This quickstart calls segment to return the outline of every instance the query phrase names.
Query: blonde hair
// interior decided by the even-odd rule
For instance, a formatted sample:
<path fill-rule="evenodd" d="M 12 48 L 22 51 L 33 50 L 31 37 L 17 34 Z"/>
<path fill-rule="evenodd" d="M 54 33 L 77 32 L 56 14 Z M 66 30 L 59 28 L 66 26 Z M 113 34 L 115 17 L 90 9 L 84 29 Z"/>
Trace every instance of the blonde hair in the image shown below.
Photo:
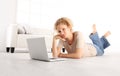
<path fill-rule="evenodd" d="M 66 25 L 71 29 L 72 29 L 73 25 L 71 20 L 70 19 L 66 17 L 61 17 L 63 18 L 60 18 L 55 22 L 54 29 L 57 30 L 57 26 L 62 24 Z"/>

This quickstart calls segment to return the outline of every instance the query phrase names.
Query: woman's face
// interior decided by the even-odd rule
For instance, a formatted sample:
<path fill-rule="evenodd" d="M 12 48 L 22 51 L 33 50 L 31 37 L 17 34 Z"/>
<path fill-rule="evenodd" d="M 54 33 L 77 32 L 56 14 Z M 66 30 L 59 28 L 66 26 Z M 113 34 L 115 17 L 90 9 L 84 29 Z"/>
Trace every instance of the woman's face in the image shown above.
<path fill-rule="evenodd" d="M 69 36 L 69 33 L 71 33 L 71 29 L 66 25 L 65 24 L 61 24 L 57 26 L 57 31 L 60 36 L 65 39 Z"/>

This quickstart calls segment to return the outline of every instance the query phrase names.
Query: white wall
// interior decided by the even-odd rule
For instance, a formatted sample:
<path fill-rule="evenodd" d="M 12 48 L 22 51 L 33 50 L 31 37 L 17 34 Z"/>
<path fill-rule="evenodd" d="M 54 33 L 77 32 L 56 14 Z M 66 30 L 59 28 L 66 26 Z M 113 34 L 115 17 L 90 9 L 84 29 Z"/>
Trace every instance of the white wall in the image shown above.
<path fill-rule="evenodd" d="M 101 32 L 101 34 L 107 30 L 111 30 L 112 34 L 112 35 L 110 38 L 110 40 L 113 46 L 119 46 L 118 44 L 120 43 L 119 38 L 120 40 L 120 35 L 118 34 L 119 30 L 118 26 L 120 25 L 119 21 L 120 19 L 120 15 L 119 6 L 120 8 L 119 1 L 117 0 L 18 0 L 19 1 L 25 1 L 21 6 L 25 5 L 25 7 L 23 7 L 25 10 L 25 15 L 23 11 L 22 14 L 23 15 L 19 15 L 20 19 L 17 17 L 17 22 L 20 23 L 18 22 L 22 23 L 20 20 L 25 21 L 27 22 L 23 22 L 23 23 L 27 23 L 34 26 L 39 27 L 46 28 L 53 28 L 53 25 L 56 19 L 57 19 L 60 17 L 66 16 L 72 19 L 75 27 L 73 27 L 77 30 L 83 31 L 85 34 L 87 38 L 88 35 L 90 31 L 91 33 L 91 27 L 93 23 L 96 23 L 99 31 Z M 5 45 L 6 29 L 9 24 L 17 23 L 16 22 L 16 6 L 17 0 L 5 0 L 0 0 L 0 51 L 4 51 L 5 49 Z M 21 11 L 22 9 L 21 10 L 17 10 L 17 11 Z M 27 11 L 26 9 L 27 7 Z"/>
<path fill-rule="evenodd" d="M 6 36 L 6 29 L 9 24 L 15 23 L 16 19 L 16 0 L 0 0 L 0 51 L 5 51 L 5 44 L 6 40 L 5 42 L 6 38 L 5 40 Z"/>
<path fill-rule="evenodd" d="M 120 21 L 120 12 L 119 10 L 120 4 L 119 0 L 18 0 L 27 4 L 24 4 L 26 8 L 23 8 L 23 4 L 19 4 L 18 6 L 20 6 L 20 9 L 17 9 L 21 11 L 18 15 L 17 13 L 17 22 L 20 23 L 26 23 L 30 24 L 30 25 L 35 27 L 46 28 L 46 27 L 52 29 L 54 24 L 57 19 L 64 16 L 67 17 L 71 18 L 73 22 L 75 31 L 76 30 L 79 30 L 83 32 L 85 36 L 86 40 L 89 40 L 88 36 L 91 31 L 91 27 L 93 23 L 97 24 L 97 27 L 100 34 L 100 36 L 105 33 L 108 29 L 109 30 L 113 33 L 112 34 L 109 38 L 109 39 L 110 40 L 112 47 L 116 48 L 114 49 L 119 48 L 120 40 L 119 42 L 120 36 L 118 33 L 120 31 L 118 27 L 120 24 L 119 19 Z M 23 11 L 20 10 L 22 9 Z M 117 50 L 112 50 L 115 51 Z M 27 7 L 27 11 L 26 9 Z"/>

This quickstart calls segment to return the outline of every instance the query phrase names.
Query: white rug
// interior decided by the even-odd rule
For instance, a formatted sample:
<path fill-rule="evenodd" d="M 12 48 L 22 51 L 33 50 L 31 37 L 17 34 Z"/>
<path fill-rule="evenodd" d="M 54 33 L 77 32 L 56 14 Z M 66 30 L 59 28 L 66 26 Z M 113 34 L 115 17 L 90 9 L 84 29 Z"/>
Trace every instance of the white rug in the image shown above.
<path fill-rule="evenodd" d="M 120 76 L 120 52 L 108 52 L 103 56 L 95 57 L 91 57 L 79 59 L 69 59 L 64 61 L 52 62 L 46 62 L 34 60 L 31 60 L 29 56 L 29 53 L 12 53 L 14 54 L 8 53 L 2 53 L 1 51 L 0 56 L 0 76 Z"/>

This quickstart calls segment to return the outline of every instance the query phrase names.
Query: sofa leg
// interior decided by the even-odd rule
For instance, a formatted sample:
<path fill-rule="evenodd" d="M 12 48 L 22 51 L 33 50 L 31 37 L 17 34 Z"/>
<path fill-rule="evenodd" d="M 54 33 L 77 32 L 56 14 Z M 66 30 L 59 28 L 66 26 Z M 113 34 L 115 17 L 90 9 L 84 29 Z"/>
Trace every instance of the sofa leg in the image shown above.
<path fill-rule="evenodd" d="M 65 52 L 65 48 L 62 48 L 62 52 Z"/>
<path fill-rule="evenodd" d="M 9 52 L 14 53 L 15 49 L 15 47 L 6 47 L 6 52 L 8 53 Z"/>
<path fill-rule="evenodd" d="M 11 53 L 14 53 L 15 49 L 14 47 L 11 47 Z"/>
<path fill-rule="evenodd" d="M 10 47 L 6 47 L 6 52 L 9 52 L 10 51 Z"/>

